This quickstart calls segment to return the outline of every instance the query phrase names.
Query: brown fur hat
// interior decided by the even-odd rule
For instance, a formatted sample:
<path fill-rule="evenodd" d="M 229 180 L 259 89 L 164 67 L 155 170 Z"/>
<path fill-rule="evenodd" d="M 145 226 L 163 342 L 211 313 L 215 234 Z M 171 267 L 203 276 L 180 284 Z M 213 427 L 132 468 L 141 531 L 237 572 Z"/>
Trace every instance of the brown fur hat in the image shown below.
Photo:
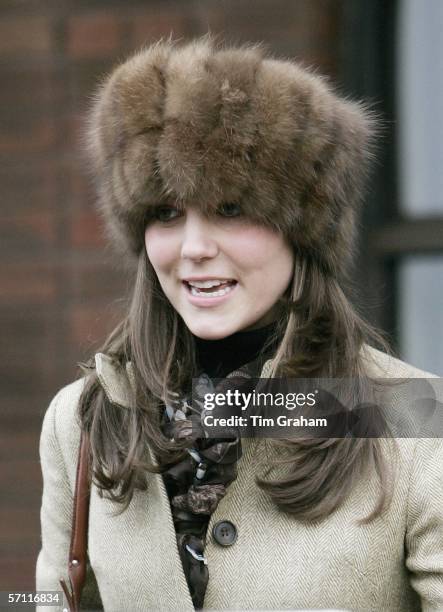
<path fill-rule="evenodd" d="M 99 196 L 99 204 L 114 244 L 135 256 L 143 247 L 145 225 L 153 207 L 162 203 L 197 206 L 206 214 L 213 213 L 221 203 L 240 203 L 246 215 L 283 233 L 294 246 L 295 251 L 316 260 L 326 272 L 336 275 L 343 271 L 352 251 L 356 212 L 371 152 L 371 143 L 375 125 L 373 114 L 362 105 L 339 97 L 321 77 L 295 63 L 268 58 L 260 46 L 221 49 L 206 37 L 184 45 L 163 41 L 144 49 L 115 69 L 100 88 L 90 115 L 88 140 Z"/>

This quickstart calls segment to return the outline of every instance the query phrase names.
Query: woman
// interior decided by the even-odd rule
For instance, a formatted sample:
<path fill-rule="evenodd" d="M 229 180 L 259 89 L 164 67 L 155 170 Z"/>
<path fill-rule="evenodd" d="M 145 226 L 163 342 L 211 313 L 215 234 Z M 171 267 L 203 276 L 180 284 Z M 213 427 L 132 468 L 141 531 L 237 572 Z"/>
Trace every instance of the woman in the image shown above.
<path fill-rule="evenodd" d="M 365 107 L 339 98 L 321 78 L 291 62 L 268 59 L 258 47 L 216 49 L 208 38 L 182 46 L 162 42 L 142 51 L 116 69 L 100 89 L 91 115 L 88 136 L 103 215 L 112 241 L 137 269 L 132 301 L 127 316 L 86 370 L 86 376 L 59 392 L 49 408 L 42 427 L 41 452 L 44 486 L 42 510 L 42 547 L 37 566 L 38 589 L 57 589 L 66 572 L 80 429 L 88 431 L 93 472 L 89 517 L 88 548 L 91 569 L 84 605 L 112 610 L 273 609 L 328 608 L 384 610 L 443 610 L 443 448 L 440 440 L 401 439 L 394 445 L 383 439 L 309 436 L 282 441 L 199 437 L 199 409 L 190 392 L 193 377 L 210 387 L 213 377 L 351 378 L 353 399 L 361 403 L 371 395 L 368 379 L 378 377 L 424 377 L 428 375 L 368 346 L 378 336 L 357 316 L 342 290 L 351 256 L 356 214 L 372 146 L 375 120 Z M 401 394 L 392 400 L 401 406 Z"/>

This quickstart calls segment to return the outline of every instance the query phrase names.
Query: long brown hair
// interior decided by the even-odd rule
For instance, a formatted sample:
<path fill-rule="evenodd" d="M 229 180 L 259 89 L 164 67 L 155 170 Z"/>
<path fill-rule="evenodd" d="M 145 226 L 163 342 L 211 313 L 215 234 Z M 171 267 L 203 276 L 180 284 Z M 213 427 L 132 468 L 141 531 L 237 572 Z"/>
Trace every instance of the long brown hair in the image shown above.
<path fill-rule="evenodd" d="M 183 455 L 185 443 L 181 445 L 167 439 L 160 430 L 161 409 L 168 392 L 187 388 L 197 372 L 193 336 L 163 293 L 144 249 L 139 258 L 133 294 L 126 317 L 100 349 L 121 364 L 131 360 L 135 378 L 136 400 L 133 409 L 124 409 L 111 403 L 101 388 L 91 362 L 86 368 L 89 374 L 80 402 L 80 415 L 82 427 L 89 432 L 93 465 L 93 478 L 101 493 L 121 504 L 121 512 L 128 506 L 136 489 L 145 490 L 147 472 L 160 472 Z M 368 380 L 362 360 L 363 343 L 374 342 L 386 350 L 386 344 L 382 337 L 358 315 L 337 279 L 325 272 L 320 263 L 297 254 L 295 258 L 294 274 L 288 295 L 282 298 L 282 314 L 276 332 L 281 339 L 272 361 L 271 375 L 295 378 L 347 378 L 355 381 L 353 392 L 356 404 L 365 401 L 370 393 Z M 302 438 L 274 441 L 279 456 L 257 482 L 281 510 L 291 513 L 301 520 L 319 520 L 329 515 L 346 499 L 357 480 L 368 470 L 375 470 L 380 483 L 380 493 L 372 513 L 363 520 L 368 521 L 380 514 L 389 501 L 390 467 L 384 457 L 381 440 L 377 438 Z M 285 479 L 271 478 L 272 470 L 282 464 L 286 466 Z M 159 461 L 152 461 L 148 446 Z"/>

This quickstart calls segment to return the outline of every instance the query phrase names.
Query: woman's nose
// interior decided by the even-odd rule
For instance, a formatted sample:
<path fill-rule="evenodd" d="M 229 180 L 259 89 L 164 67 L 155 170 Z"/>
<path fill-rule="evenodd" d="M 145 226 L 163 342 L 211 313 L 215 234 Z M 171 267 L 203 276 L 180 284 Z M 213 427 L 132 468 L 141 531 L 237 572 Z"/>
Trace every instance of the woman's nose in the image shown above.
<path fill-rule="evenodd" d="M 216 256 L 218 252 L 218 245 L 211 231 L 210 223 L 201 216 L 195 213 L 187 213 L 185 222 L 183 226 L 183 232 L 181 250 L 181 257 L 186 259 L 199 260 L 207 258 L 212 258 Z"/>

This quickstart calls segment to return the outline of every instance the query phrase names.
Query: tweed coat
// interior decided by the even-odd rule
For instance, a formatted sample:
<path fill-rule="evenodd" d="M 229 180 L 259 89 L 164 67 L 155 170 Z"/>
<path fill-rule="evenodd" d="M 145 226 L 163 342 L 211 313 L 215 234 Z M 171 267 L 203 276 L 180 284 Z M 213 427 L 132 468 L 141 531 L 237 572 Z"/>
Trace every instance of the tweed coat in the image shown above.
<path fill-rule="evenodd" d="M 307 524 L 279 511 L 254 481 L 275 451 L 271 441 L 244 441 L 244 453 L 239 463 L 238 476 L 210 519 L 206 549 L 210 576 L 204 604 L 205 609 L 230 610 L 333 609 L 387 611 L 443 610 L 443 444 L 441 439 L 423 438 L 398 439 L 398 471 L 392 486 L 392 502 L 387 512 L 368 524 L 358 525 L 357 520 L 367 515 L 374 506 L 377 490 L 375 477 L 359 482 L 349 497 L 338 510 L 319 523 Z M 97 489 L 92 486 L 89 518 L 88 553 L 93 572 L 89 573 L 83 601 L 85 609 L 96 609 L 102 604 L 107 612 L 166 610 L 192 611 L 193 607 L 178 553 L 167 493 L 161 475 L 151 475 L 147 491 L 137 492 L 124 514 L 115 515 L 115 504 L 97 495 Z M 49 407 L 44 418 L 40 447 L 44 486 L 41 514 L 42 545 L 37 564 L 37 589 L 60 590 L 59 578 L 66 578 L 76 466 L 80 434 L 77 413 L 78 402 L 84 381 L 79 380 L 59 391 Z M 368 373 L 381 377 L 414 378 L 433 376 L 366 346 L 364 352 Z M 129 385 L 125 372 L 115 369 L 107 356 L 98 355 L 97 371 L 107 394 L 123 406 L 128 399 Z M 221 520 L 233 521 L 238 531 L 237 543 L 228 547 L 219 546 L 211 536 L 213 524 Z M 261 374 L 266 377 L 268 363 Z"/>

